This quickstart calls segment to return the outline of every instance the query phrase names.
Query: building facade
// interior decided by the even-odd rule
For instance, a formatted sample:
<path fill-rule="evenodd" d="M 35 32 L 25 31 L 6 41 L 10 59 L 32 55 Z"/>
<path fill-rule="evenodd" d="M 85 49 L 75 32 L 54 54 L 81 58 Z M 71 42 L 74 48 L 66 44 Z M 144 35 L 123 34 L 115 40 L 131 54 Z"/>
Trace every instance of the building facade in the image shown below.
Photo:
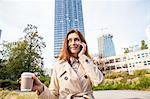
<path fill-rule="evenodd" d="M 99 57 L 104 58 L 112 56 L 115 56 L 116 54 L 114 44 L 112 38 L 114 37 L 110 34 L 105 34 L 101 36 L 98 38 L 98 53 Z"/>
<path fill-rule="evenodd" d="M 62 47 L 63 42 L 64 38 L 69 30 L 73 28 L 76 29 L 77 29 L 83 33 L 84 36 L 84 24 L 83 19 L 82 4 L 81 0 L 55 0 L 55 20 L 54 41 L 54 56 L 57 57 L 58 57 L 59 54 Z"/>
<path fill-rule="evenodd" d="M 125 71 L 129 73 L 130 74 L 131 74 L 136 70 L 146 69 L 150 69 L 150 49 L 144 49 L 146 50 L 135 51 L 137 52 L 132 52 L 120 55 L 108 57 L 106 58 L 102 58 L 104 59 L 100 60 L 105 62 L 105 66 L 103 68 L 104 71 L 113 71 L 118 72 Z"/>

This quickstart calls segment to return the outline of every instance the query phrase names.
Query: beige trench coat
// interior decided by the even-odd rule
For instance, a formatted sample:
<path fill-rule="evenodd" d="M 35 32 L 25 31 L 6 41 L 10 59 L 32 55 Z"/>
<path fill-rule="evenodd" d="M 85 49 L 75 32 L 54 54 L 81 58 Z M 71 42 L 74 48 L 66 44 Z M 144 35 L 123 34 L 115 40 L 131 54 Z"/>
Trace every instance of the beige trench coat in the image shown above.
<path fill-rule="evenodd" d="M 51 82 L 49 88 L 45 87 L 44 86 L 44 90 L 39 96 L 40 99 L 94 99 L 92 91 L 92 84 L 96 85 L 100 84 L 103 80 L 103 75 L 96 65 L 94 65 L 92 60 L 85 55 L 82 55 L 79 59 L 80 64 L 79 68 L 81 71 L 81 75 L 76 75 L 78 74 L 74 71 L 69 63 L 65 61 L 64 62 L 60 62 L 60 61 L 56 63 L 56 65 L 53 70 L 53 74 L 51 78 Z"/>

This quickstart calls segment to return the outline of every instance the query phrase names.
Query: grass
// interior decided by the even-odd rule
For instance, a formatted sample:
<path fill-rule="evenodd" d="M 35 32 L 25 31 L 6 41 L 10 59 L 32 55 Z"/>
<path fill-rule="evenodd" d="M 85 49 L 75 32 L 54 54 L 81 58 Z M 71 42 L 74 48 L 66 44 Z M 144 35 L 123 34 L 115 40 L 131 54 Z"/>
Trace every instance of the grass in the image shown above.
<path fill-rule="evenodd" d="M 38 99 L 38 97 L 35 92 L 19 92 L 4 90 L 0 90 L 0 99 Z"/>

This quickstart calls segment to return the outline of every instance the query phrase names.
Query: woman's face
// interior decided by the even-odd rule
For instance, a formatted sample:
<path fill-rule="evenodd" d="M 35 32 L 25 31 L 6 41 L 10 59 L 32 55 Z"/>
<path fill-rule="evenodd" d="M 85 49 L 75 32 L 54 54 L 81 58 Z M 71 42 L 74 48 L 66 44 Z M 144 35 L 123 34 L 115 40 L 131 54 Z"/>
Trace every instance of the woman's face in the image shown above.
<path fill-rule="evenodd" d="M 68 46 L 70 51 L 73 56 L 77 57 L 78 53 L 80 50 L 80 46 L 79 42 L 81 42 L 81 40 L 79 36 L 75 33 L 72 33 L 68 35 Z"/>

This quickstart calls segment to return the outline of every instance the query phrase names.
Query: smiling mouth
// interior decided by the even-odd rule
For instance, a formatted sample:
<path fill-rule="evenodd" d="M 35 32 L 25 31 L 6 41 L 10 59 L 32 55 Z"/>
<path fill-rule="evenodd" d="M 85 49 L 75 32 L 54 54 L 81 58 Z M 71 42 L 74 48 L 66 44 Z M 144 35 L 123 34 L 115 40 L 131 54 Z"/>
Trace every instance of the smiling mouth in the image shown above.
<path fill-rule="evenodd" d="M 71 47 L 71 49 L 77 49 L 79 47 Z"/>
<path fill-rule="evenodd" d="M 74 46 L 69 48 L 73 49 L 77 49 L 79 47 L 77 46 Z"/>

